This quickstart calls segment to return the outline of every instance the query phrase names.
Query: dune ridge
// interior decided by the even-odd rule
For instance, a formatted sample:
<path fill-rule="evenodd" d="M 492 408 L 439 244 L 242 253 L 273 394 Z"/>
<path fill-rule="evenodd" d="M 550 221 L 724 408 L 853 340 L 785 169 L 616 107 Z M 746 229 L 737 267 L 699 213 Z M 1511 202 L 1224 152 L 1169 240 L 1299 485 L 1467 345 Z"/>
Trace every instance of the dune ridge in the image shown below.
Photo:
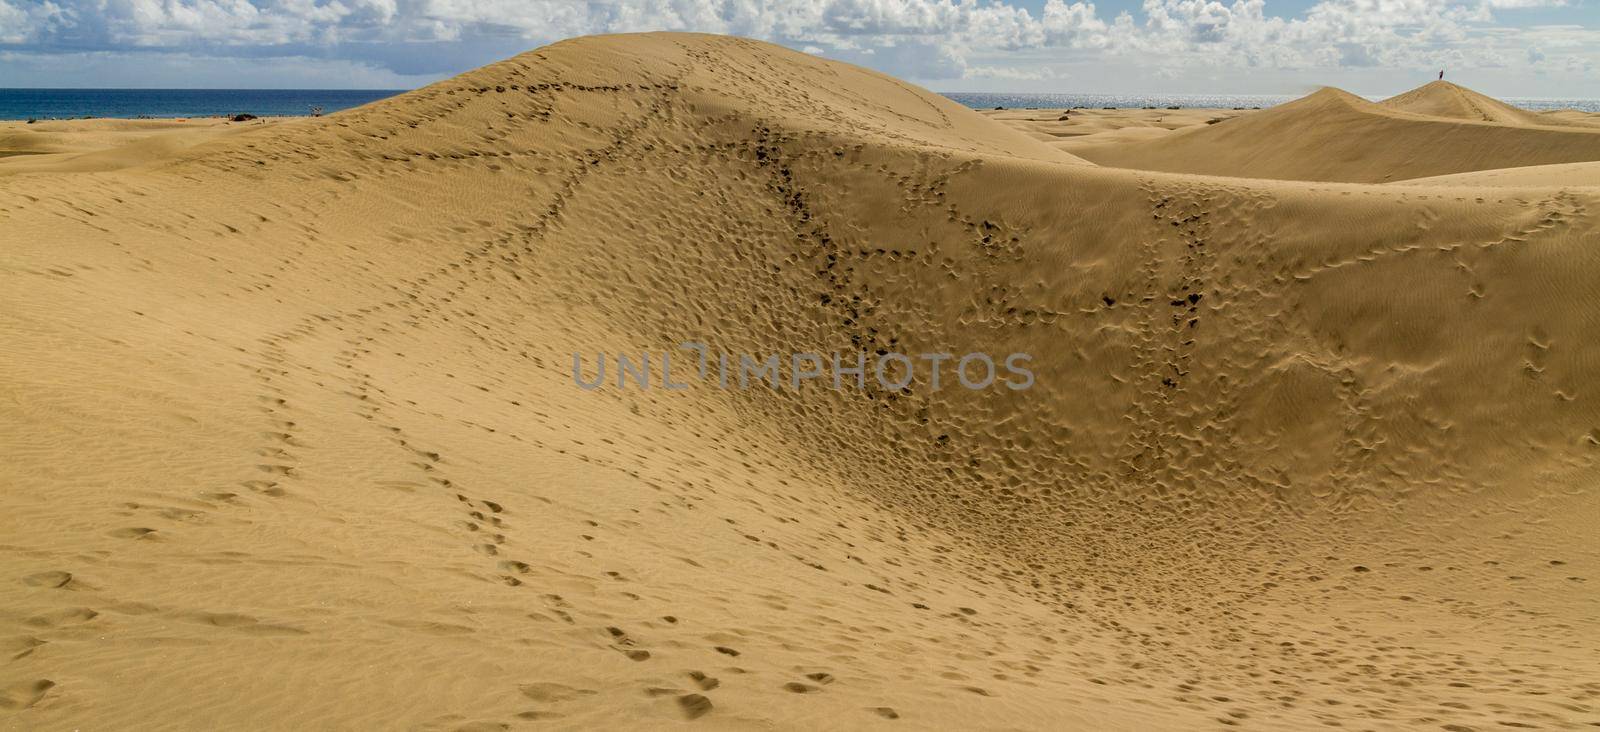
<path fill-rule="evenodd" d="M 885 75 L 738 38 L 648 33 L 567 40 L 365 108 L 235 132 L 113 171 L 0 175 L 0 216 L 13 243 L 4 256 L 5 511 L 0 722 L 26 728 L 107 725 L 136 716 L 177 723 L 489 729 L 507 725 L 1056 728 L 1304 727 L 1327 724 L 1580 727 L 1595 722 L 1598 554 L 1592 541 L 1600 418 L 1594 402 L 1598 194 L 1580 189 L 1514 191 L 1212 178 L 1100 166 Z M 578 389 L 571 354 L 665 352 L 688 340 L 728 353 L 1029 352 L 1039 379 L 1028 392 L 909 389 Z M 1436 122 L 1325 91 L 1286 109 L 1334 126 L 1376 117 L 1396 136 Z M 1519 165 L 1588 144 L 1587 132 L 1515 130 Z M 1276 108 L 1207 127 L 1230 135 Z M 1240 161 L 1242 173 L 1276 172 L 1285 159 Z"/>

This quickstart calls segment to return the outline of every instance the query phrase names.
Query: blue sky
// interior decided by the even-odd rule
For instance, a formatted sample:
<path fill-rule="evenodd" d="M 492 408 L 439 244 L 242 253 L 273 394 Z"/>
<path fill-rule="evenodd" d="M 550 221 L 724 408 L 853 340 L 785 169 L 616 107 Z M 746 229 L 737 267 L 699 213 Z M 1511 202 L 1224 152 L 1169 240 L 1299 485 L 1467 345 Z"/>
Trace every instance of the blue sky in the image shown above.
<path fill-rule="evenodd" d="M 281 87 L 410 88 L 566 37 L 605 32 L 688 30 L 753 36 L 831 58 L 856 62 L 944 91 L 1169 92 L 1295 94 L 1328 84 L 1375 96 L 1418 86 L 1444 67 L 1452 80 L 1501 97 L 1600 98 L 1600 0 L 1007 0 L 181 0 L 0 0 L 0 87 Z"/>

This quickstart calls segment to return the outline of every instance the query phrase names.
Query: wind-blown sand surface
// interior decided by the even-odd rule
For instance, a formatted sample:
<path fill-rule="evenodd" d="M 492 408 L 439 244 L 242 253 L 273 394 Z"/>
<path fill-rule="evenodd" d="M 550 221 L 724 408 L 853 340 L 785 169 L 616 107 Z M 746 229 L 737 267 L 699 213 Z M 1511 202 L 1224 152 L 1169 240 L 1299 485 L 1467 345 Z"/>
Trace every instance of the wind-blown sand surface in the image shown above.
<path fill-rule="evenodd" d="M 1438 117 L 1435 105 L 1373 105 L 1331 90 L 1289 105 L 1071 151 L 876 73 L 737 38 L 655 33 L 565 41 L 402 96 L 324 118 L 199 127 L 193 142 L 101 147 L 115 164 L 0 158 L 0 382 L 5 388 L 0 426 L 0 728 L 132 728 L 840 728 L 1585 728 L 1600 723 L 1599 491 L 1600 190 L 1388 179 L 1600 160 L 1600 130 Z M 689 340 L 732 354 L 870 351 L 1032 353 L 1033 389 L 856 389 L 577 388 L 571 354 L 663 352 Z M 1147 160 L 1239 179 L 1135 170 Z M 31 145 L 21 124 L 0 126 L 0 139 Z"/>

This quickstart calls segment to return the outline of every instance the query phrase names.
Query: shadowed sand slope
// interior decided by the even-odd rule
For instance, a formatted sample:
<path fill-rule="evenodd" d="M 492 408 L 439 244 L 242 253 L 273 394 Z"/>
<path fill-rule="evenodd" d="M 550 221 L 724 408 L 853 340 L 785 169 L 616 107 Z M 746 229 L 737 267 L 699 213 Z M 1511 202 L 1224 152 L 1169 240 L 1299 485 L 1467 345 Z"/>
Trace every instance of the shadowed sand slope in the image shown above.
<path fill-rule="evenodd" d="M 569 40 L 360 110 L 254 128 L 114 172 L 29 173 L 0 177 L 0 336 L 4 461 L 0 461 L 0 725 L 26 729 L 127 726 L 491 729 L 546 721 L 567 727 L 1307 728 L 1324 725 L 1578 728 L 1600 720 L 1595 481 L 1600 258 L 1595 193 L 1234 181 L 1098 168 L 921 90 L 879 75 L 739 38 L 654 34 Z M 920 380 L 905 388 L 714 388 L 577 388 L 572 354 L 672 352 L 685 340 L 728 354 L 1029 352 L 1034 388 L 972 390 Z"/>
<path fill-rule="evenodd" d="M 1437 82 L 1378 104 L 1330 87 L 1287 104 L 1202 127 L 1194 127 L 1157 139 L 1075 145 L 1072 152 L 1105 166 L 1212 175 L 1314 181 L 1376 183 L 1499 168 L 1600 161 L 1600 127 L 1517 110 L 1451 84 Z"/>

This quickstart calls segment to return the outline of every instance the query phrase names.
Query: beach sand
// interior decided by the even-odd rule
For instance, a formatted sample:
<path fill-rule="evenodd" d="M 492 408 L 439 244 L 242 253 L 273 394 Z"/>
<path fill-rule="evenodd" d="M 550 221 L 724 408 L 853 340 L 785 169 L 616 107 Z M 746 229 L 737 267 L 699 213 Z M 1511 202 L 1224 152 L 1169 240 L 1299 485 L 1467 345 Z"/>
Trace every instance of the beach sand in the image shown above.
<path fill-rule="evenodd" d="M 1579 114 L 1526 116 L 1435 85 L 1380 105 L 1330 89 L 1270 110 L 1118 110 L 979 113 L 890 77 L 753 41 L 682 33 L 567 40 L 414 92 L 325 117 L 251 122 L 0 124 L 0 169 L 0 658 L 0 729 L 376 728 L 1171 729 L 1592 729 L 1600 720 L 1600 381 L 1600 186 L 1600 131 Z M 723 353 L 1029 353 L 1031 389 L 887 388 L 578 388 L 572 355 L 664 353 L 689 340 Z M 1464 119 L 1465 98 L 1494 119 Z"/>

